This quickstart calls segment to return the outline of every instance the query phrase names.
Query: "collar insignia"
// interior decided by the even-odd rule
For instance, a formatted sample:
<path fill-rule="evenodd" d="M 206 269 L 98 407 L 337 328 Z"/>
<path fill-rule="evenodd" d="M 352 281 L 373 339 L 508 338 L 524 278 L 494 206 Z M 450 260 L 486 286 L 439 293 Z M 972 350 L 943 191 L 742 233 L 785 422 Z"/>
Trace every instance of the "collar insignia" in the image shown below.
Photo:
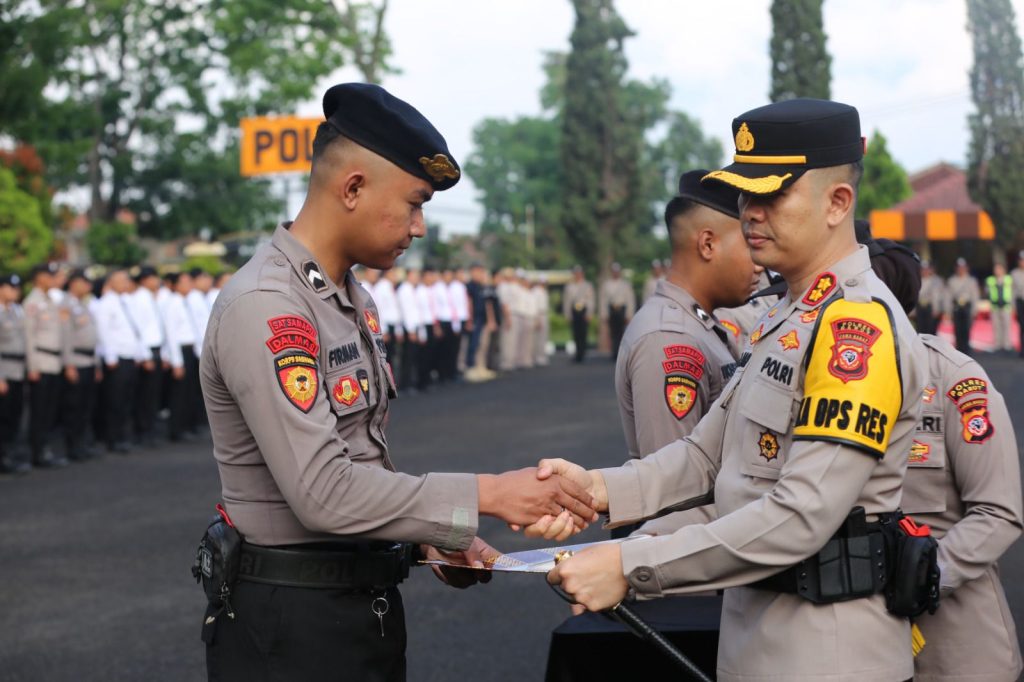
<path fill-rule="evenodd" d="M 706 322 L 710 319 L 710 315 L 705 311 L 697 304 L 694 304 L 693 309 L 696 315 L 701 322 Z"/>
<path fill-rule="evenodd" d="M 445 155 L 439 153 L 430 158 L 425 156 L 419 158 L 419 162 L 423 167 L 425 172 L 436 182 L 442 182 L 445 178 L 454 179 L 459 178 L 460 173 Z"/>
<path fill-rule="evenodd" d="M 307 281 L 317 294 L 324 291 L 328 288 L 327 281 L 321 272 L 317 263 L 312 260 L 307 260 L 302 265 L 302 270 Z"/>
<path fill-rule="evenodd" d="M 744 121 L 741 125 L 735 137 L 736 150 L 739 152 L 748 152 L 754 150 L 755 140 L 746 123 Z"/>

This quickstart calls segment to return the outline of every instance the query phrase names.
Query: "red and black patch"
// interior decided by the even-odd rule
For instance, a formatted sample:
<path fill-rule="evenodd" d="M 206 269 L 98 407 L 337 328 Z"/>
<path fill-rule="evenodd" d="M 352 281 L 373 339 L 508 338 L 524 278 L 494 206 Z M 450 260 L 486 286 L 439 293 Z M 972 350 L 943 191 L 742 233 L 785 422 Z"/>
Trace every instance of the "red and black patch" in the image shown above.
<path fill-rule="evenodd" d="M 809 324 L 815 322 L 819 315 L 821 310 L 819 307 L 815 309 L 801 314 L 800 317 L 800 321 L 806 324 Z"/>
<path fill-rule="evenodd" d="M 956 384 L 947 392 L 947 396 L 956 403 L 961 399 L 966 396 L 973 393 L 978 393 L 987 394 L 987 383 L 984 379 L 971 377 L 964 379 Z"/>
<path fill-rule="evenodd" d="M 741 330 L 736 324 L 731 321 L 723 319 L 720 319 L 721 326 L 731 333 L 733 337 L 738 339 L 740 335 Z"/>
<path fill-rule="evenodd" d="M 840 318 L 831 323 L 835 343 L 832 347 L 832 355 L 828 369 L 831 374 L 845 383 L 855 380 L 863 379 L 868 373 L 868 361 L 872 354 L 870 348 L 876 343 L 882 332 L 879 328 L 863 320 L 854 318 Z"/>
<path fill-rule="evenodd" d="M 332 394 L 335 400 L 346 406 L 350 406 L 356 402 L 361 394 L 360 384 L 354 375 L 347 375 L 338 379 L 332 390 Z"/>
<path fill-rule="evenodd" d="M 371 332 L 375 334 L 381 334 L 381 328 L 376 314 L 368 308 L 364 312 L 364 317 Z"/>
<path fill-rule="evenodd" d="M 799 337 L 795 329 L 790 331 L 778 339 L 780 345 L 784 351 L 800 348 L 800 344 Z"/>
<path fill-rule="evenodd" d="M 932 403 L 935 395 L 937 391 L 935 387 L 924 387 L 923 392 L 922 399 L 924 403 Z"/>
<path fill-rule="evenodd" d="M 814 283 L 803 297 L 802 302 L 808 305 L 815 306 L 819 304 L 826 299 L 828 295 L 834 291 L 837 285 L 837 278 L 832 272 L 826 272 L 819 275 Z"/>
<path fill-rule="evenodd" d="M 697 349 L 686 345 L 676 344 L 663 347 L 667 360 L 662 362 L 662 367 L 665 374 L 672 374 L 685 375 L 691 378 L 696 382 L 701 380 L 704 372 L 705 355 Z"/>
<path fill-rule="evenodd" d="M 911 464 L 921 464 L 925 463 L 929 460 L 931 448 L 929 444 L 921 442 L 917 440 L 913 440 L 908 462 Z"/>
<path fill-rule="evenodd" d="M 974 398 L 959 406 L 963 428 L 963 438 L 966 443 L 973 444 L 983 443 L 992 437 L 995 430 L 988 413 L 986 398 Z"/>
<path fill-rule="evenodd" d="M 770 431 L 765 431 L 760 434 L 758 442 L 759 454 L 770 462 L 776 459 L 779 453 L 780 448 L 776 434 Z"/>
<path fill-rule="evenodd" d="M 275 355 L 287 349 L 297 349 L 315 357 L 318 353 L 319 349 L 317 329 L 305 319 L 296 315 L 285 315 L 272 318 L 267 321 L 268 325 L 271 329 L 272 335 L 266 342 L 267 347 Z"/>
<path fill-rule="evenodd" d="M 685 418 L 695 405 L 697 396 L 697 384 L 691 376 L 670 375 L 665 377 L 665 396 L 668 407 L 673 415 L 679 420 Z"/>
<path fill-rule="evenodd" d="M 303 412 L 308 413 L 315 402 L 319 386 L 317 362 L 315 358 L 305 353 L 295 353 L 274 359 L 275 367 L 280 386 L 284 394 L 289 401 Z"/>
<path fill-rule="evenodd" d="M 764 325 L 762 322 L 758 327 L 750 336 L 750 342 L 752 345 L 757 343 L 760 339 L 764 332 Z"/>

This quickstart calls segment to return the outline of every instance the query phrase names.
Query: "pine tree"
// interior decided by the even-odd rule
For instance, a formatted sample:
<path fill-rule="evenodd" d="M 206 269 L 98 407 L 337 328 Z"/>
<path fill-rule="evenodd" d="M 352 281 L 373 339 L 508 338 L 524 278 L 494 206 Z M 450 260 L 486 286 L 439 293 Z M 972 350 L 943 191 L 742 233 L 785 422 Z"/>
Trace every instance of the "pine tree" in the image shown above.
<path fill-rule="evenodd" d="M 968 28 L 973 39 L 974 61 L 970 74 L 971 89 L 975 110 L 968 118 L 971 137 L 968 152 L 968 185 L 972 198 L 988 212 L 995 225 L 997 245 L 1004 247 L 1013 244 L 1024 228 L 1024 193 L 1021 188 L 1024 177 L 1024 74 L 1021 41 L 1016 29 L 1016 21 L 1010 0 L 968 0 Z"/>
<path fill-rule="evenodd" d="M 823 0 L 773 0 L 771 8 L 773 31 L 770 46 L 772 65 L 772 79 L 770 99 L 774 102 L 800 97 L 830 99 L 831 58 L 826 48 L 826 36 L 823 25 L 822 6 Z"/>
<path fill-rule="evenodd" d="M 911 190 L 906 170 L 896 162 L 888 151 L 886 138 L 879 131 L 875 130 L 870 140 L 864 159 L 864 170 L 857 198 L 856 214 L 858 218 L 867 218 L 873 209 L 887 209 L 910 196 Z"/>

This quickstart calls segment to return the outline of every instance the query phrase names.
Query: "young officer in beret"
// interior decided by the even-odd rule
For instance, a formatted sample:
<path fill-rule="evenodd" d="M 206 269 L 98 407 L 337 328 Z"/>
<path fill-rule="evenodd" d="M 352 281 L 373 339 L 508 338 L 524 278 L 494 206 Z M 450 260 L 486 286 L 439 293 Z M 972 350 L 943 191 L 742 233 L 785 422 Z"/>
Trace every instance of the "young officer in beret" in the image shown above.
<path fill-rule="evenodd" d="M 916 682 L 952 682 L 965 679 L 989 682 L 1014 682 L 1023 669 L 1015 625 L 1004 593 L 997 561 L 1021 534 L 1024 523 L 1018 451 L 1012 422 L 1003 398 L 979 363 L 933 334 L 921 334 L 928 356 L 928 380 L 922 396 L 923 409 L 910 452 L 900 507 L 919 524 L 927 524 L 938 541 L 941 605 L 936 612 L 914 618 L 925 644 L 914 660 Z M 869 240 L 875 244 L 872 269 L 888 285 L 908 312 L 916 307 L 921 280 L 917 260 L 887 240 Z"/>
<path fill-rule="evenodd" d="M 839 582 L 834 592 L 807 583 L 808 572 L 829 571 L 835 566 L 817 552 L 828 546 L 879 541 L 878 515 L 897 511 L 926 379 L 926 353 L 896 298 L 872 271 L 866 247 L 856 244 L 853 215 L 864 145 L 855 108 L 830 101 L 795 99 L 749 111 L 733 121 L 736 150 L 733 165 L 708 175 L 703 182 L 723 183 L 741 190 L 740 219 L 755 263 L 779 272 L 789 284 L 789 293 L 766 313 L 752 334 L 733 379 L 696 429 L 686 438 L 620 468 L 587 472 L 562 460 L 542 461 L 541 475 L 552 469 L 590 487 L 600 511 L 608 511 L 612 524 L 627 523 L 699 504 L 713 490 L 718 519 L 705 525 L 687 525 L 669 536 L 645 537 L 588 549 L 559 565 L 549 576 L 590 610 L 608 609 L 632 591 L 641 598 L 725 588 L 718 659 L 719 681 L 906 680 L 914 675 L 909 621 L 889 614 L 872 561 L 843 561 L 850 582 Z M 541 521 L 530 534 L 555 530 L 562 524 Z"/>
<path fill-rule="evenodd" d="M 734 372 L 738 356 L 729 341 L 730 334 L 708 310 L 741 305 L 753 291 L 761 268 L 753 264 L 739 224 L 737 204 L 739 192 L 725 185 L 702 187 L 701 180 L 709 171 L 697 170 L 683 174 L 679 182 L 679 194 L 666 205 L 665 220 L 672 252 L 665 279 L 658 279 L 653 292 L 630 322 L 624 334 L 616 365 L 615 385 L 629 456 L 638 459 L 689 434 L 719 395 Z M 685 523 L 704 523 L 714 518 L 713 507 L 706 505 L 698 509 L 671 515 L 645 524 L 645 533 L 668 534 Z M 627 535 L 620 527 L 612 535 Z"/>
<path fill-rule="evenodd" d="M 451 188 L 461 175 L 441 135 L 416 109 L 373 84 L 343 84 L 330 88 L 324 98 L 325 121 L 316 133 L 308 194 L 295 221 L 279 225 L 271 240 L 227 284 L 215 303 L 202 349 L 201 377 L 227 514 L 244 538 L 240 578 L 230 599 L 234 618 L 208 611 L 205 632 L 209 678 L 213 680 L 405 680 L 405 624 L 398 584 L 409 570 L 410 543 L 418 544 L 429 558 L 445 554 L 470 565 L 491 557 L 493 550 L 476 537 L 479 514 L 491 514 L 511 523 L 530 523 L 551 512 L 581 527 L 595 518 L 589 495 L 567 479 L 539 481 L 533 468 L 498 475 L 434 474 L 411 476 L 397 472 L 388 451 L 385 429 L 396 386 L 387 365 L 379 316 L 371 298 L 350 273 L 355 264 L 386 270 L 424 231 L 423 206 L 435 192 Z M 444 571 L 441 578 L 463 587 L 477 579 L 463 571 Z"/>

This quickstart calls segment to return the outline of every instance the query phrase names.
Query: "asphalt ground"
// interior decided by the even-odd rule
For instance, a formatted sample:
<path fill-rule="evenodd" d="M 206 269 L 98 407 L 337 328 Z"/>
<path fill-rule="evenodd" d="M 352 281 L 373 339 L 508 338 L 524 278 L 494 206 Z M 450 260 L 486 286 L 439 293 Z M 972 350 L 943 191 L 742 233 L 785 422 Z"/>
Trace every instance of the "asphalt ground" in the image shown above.
<path fill-rule="evenodd" d="M 204 650 L 199 637 L 204 598 L 188 574 L 194 549 L 219 496 L 219 485 L 208 439 L 114 456 L 60 470 L 36 472 L 23 478 L 0 477 L 0 681 L 25 681 L 204 680 Z M 591 467 L 619 464 L 624 448 L 612 380 L 612 362 L 598 356 L 578 367 L 557 356 L 551 368 L 525 370 L 485 384 L 458 384 L 429 394 L 404 397 L 394 403 L 389 431 L 395 465 L 408 472 L 447 471 L 495 472 L 534 464 L 541 456 L 564 455 Z M 567 617 L 567 609 L 538 576 L 497 574 L 491 583 L 460 592 L 442 585 L 426 569 L 417 569 L 403 587 L 409 630 L 408 665 L 411 682 L 471 677 L 477 680 L 543 680 L 551 630 Z M 1006 398 L 1016 424 L 1024 424 L 1024 362 L 1014 357 L 982 356 L 981 360 Z M 1017 622 L 1024 624 L 1024 586 L 1012 577 L 1024 574 L 1024 543 L 1017 543 L 1001 561 L 1008 597 Z M 484 519 L 480 533 L 499 549 L 514 551 L 537 546 L 493 519 Z M 603 539 L 607 534 L 594 526 L 579 537 L 580 541 Z"/>

